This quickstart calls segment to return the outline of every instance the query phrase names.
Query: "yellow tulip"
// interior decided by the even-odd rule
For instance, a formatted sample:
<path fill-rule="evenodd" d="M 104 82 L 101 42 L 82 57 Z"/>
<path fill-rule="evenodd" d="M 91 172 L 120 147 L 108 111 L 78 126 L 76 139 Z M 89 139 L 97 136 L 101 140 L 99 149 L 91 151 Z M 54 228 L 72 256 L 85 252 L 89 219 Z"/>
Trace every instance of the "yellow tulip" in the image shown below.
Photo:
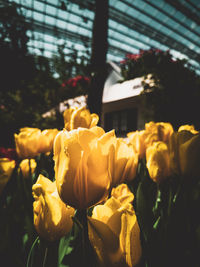
<path fill-rule="evenodd" d="M 26 128 L 21 128 L 19 134 L 14 134 L 16 149 L 16 151 L 19 157 L 22 158 L 33 158 L 39 154 L 39 144 L 40 146 L 39 140 L 41 133 L 40 129 L 36 128 L 32 128 L 24 127 Z"/>
<path fill-rule="evenodd" d="M 153 143 L 153 145 L 148 147 L 146 151 L 146 165 L 150 176 L 153 181 L 159 184 L 167 177 L 170 176 L 170 160 L 169 151 L 167 145 L 163 142 L 160 141 L 158 142 Z"/>
<path fill-rule="evenodd" d="M 171 168 L 174 173 L 178 175 L 180 174 L 184 176 L 192 176 L 199 177 L 200 175 L 200 164 L 199 166 L 200 158 L 200 134 L 194 134 L 190 131 L 185 130 L 181 130 L 181 131 L 174 133 L 171 139 L 169 147 L 170 153 L 170 160 Z"/>
<path fill-rule="evenodd" d="M 1 194 L 3 190 L 10 178 L 14 169 L 16 164 L 15 161 L 16 160 L 10 160 L 7 158 L 0 158 L 0 194 Z"/>
<path fill-rule="evenodd" d="M 128 203 L 132 203 L 134 199 L 134 195 L 133 194 L 128 187 L 127 184 L 123 184 L 123 183 L 121 184 L 116 187 L 112 189 L 111 194 L 114 198 L 119 200 L 122 203 L 120 204 L 126 205 Z"/>
<path fill-rule="evenodd" d="M 145 123 L 145 130 L 130 132 L 127 135 L 128 138 L 130 142 L 131 143 L 138 154 L 140 158 L 144 158 L 146 154 L 146 149 L 150 146 L 155 142 L 162 141 L 168 144 L 170 138 L 174 131 L 172 126 L 170 123 L 166 122 L 158 122 L 156 123 L 152 121 L 148 123 Z"/>
<path fill-rule="evenodd" d="M 63 130 L 56 136 L 54 144 L 55 177 L 59 195 L 64 202 L 78 209 L 84 209 L 94 205 L 105 199 L 107 197 L 110 186 L 110 180 L 108 166 L 109 152 L 111 148 L 113 138 L 115 135 L 113 130 L 107 133 L 100 127 L 97 126 L 90 129 L 83 128 L 79 128 L 71 131 Z"/>
<path fill-rule="evenodd" d="M 63 113 L 64 122 L 65 128 L 66 129 L 69 131 L 71 130 L 70 124 L 71 120 L 72 113 L 77 109 L 79 108 L 77 107 L 70 107 L 66 109 Z"/>
<path fill-rule="evenodd" d="M 157 141 L 162 141 L 168 143 L 169 139 L 173 132 L 174 132 L 173 127 L 170 123 L 166 122 L 158 122 L 156 123 L 152 121 L 150 122 L 145 124 L 145 129 L 149 134 L 153 134 L 157 136 Z"/>
<path fill-rule="evenodd" d="M 59 130 L 57 129 L 46 129 L 41 132 L 40 142 L 39 151 L 40 153 L 44 153 L 51 152 L 53 149 L 53 143 L 56 136 L 59 132 Z"/>
<path fill-rule="evenodd" d="M 65 127 L 68 131 L 79 128 L 80 127 L 87 128 L 91 128 L 97 125 L 97 124 L 99 120 L 99 116 L 97 114 L 93 113 L 91 114 L 89 110 L 85 107 L 82 107 L 78 108 L 70 108 L 65 110 L 63 114 L 64 119 Z"/>
<path fill-rule="evenodd" d="M 131 145 L 132 143 L 133 147 L 138 154 L 139 156 L 139 158 L 143 158 L 145 155 L 146 149 L 145 144 L 146 134 L 145 130 L 143 130 L 139 131 L 129 132 L 127 135 L 128 138 Z"/>
<path fill-rule="evenodd" d="M 45 153 L 50 152 L 53 148 L 53 142 L 55 137 L 59 131 L 56 129 L 47 129 L 43 131 L 37 128 L 32 128 L 24 127 L 26 128 L 21 128 L 19 134 L 14 134 L 16 149 L 17 153 L 20 158 L 33 158 L 40 154 L 41 153 Z"/>
<path fill-rule="evenodd" d="M 112 148 L 110 152 L 110 167 L 109 169 L 112 182 L 112 186 L 115 186 L 126 181 L 131 181 L 136 176 L 136 172 L 138 164 L 138 155 L 134 150 L 133 146 L 128 145 L 123 139 L 119 138 L 113 138 L 113 142 L 114 146 L 112 146 Z"/>
<path fill-rule="evenodd" d="M 19 171 L 20 169 L 24 178 L 28 178 L 30 175 L 31 173 L 31 176 L 34 172 L 36 168 L 37 164 L 35 160 L 36 159 L 25 159 L 21 161 L 19 167 Z"/>
<path fill-rule="evenodd" d="M 36 182 L 32 187 L 32 191 L 34 199 L 33 207 L 34 217 L 34 225 L 39 235 L 43 238 L 49 241 L 54 241 L 59 239 L 67 234 L 71 230 L 73 223 L 71 216 L 73 216 L 75 211 L 72 207 L 68 206 L 62 202 L 58 194 L 55 182 L 52 182 L 47 178 L 40 174 Z"/>
<path fill-rule="evenodd" d="M 178 128 L 178 132 L 185 130 L 189 131 L 194 134 L 197 134 L 199 132 L 195 129 L 194 125 L 183 125 Z"/>
<path fill-rule="evenodd" d="M 112 190 L 111 197 L 105 203 L 104 205 L 98 205 L 94 207 L 92 217 L 88 217 L 88 228 L 89 238 L 93 247 L 96 252 L 99 262 L 99 266 L 111 267 L 114 266 L 120 267 L 127 266 L 135 266 L 139 263 L 141 256 L 142 252 L 140 238 L 140 231 L 135 212 L 132 205 L 129 201 L 130 199 L 132 201 L 134 197 L 130 198 L 130 192 L 127 188 L 128 196 L 125 201 L 125 195 L 121 198 L 120 193 L 116 199 L 115 194 Z M 121 189 L 117 192 L 124 192 L 125 188 Z"/>

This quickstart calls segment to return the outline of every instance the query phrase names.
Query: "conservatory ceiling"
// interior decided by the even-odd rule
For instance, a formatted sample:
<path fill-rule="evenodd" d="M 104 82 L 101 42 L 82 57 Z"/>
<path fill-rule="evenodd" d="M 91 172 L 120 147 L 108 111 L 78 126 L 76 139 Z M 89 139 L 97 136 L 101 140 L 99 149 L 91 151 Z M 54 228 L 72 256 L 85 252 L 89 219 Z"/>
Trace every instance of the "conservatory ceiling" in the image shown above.
<path fill-rule="evenodd" d="M 185 58 L 189 59 L 191 64 L 200 72 L 200 0 L 109 0 L 109 26 L 108 37 L 109 47 L 107 56 L 107 60 L 118 62 L 122 60 L 127 53 L 138 53 L 140 49 L 157 48 L 163 50 L 170 50 L 173 57 Z M 65 49 L 66 55 L 71 53 L 74 49 L 78 51 L 78 56 L 86 55 L 90 52 L 92 33 L 92 24 L 94 16 L 94 0 L 28 0 L 9 0 L 9 2 L 16 2 L 22 10 L 32 28 L 28 33 L 30 40 L 28 44 L 31 53 L 47 56 L 50 57 L 57 52 L 58 44 L 65 43 L 66 47 Z"/>

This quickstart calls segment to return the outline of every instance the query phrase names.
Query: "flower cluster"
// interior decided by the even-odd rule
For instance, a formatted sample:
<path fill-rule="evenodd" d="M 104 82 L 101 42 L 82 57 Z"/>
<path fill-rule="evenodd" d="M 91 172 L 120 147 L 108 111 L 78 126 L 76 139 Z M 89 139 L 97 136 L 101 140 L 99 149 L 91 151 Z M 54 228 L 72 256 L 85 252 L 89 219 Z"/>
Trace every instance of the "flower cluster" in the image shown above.
<path fill-rule="evenodd" d="M 71 78 L 64 82 L 63 82 L 61 86 L 63 87 L 68 86 L 75 87 L 79 86 L 79 85 L 84 87 L 88 85 L 90 83 L 90 79 L 88 77 L 80 75 L 79 74 L 78 76 Z"/>
<path fill-rule="evenodd" d="M 30 222 L 24 228 L 29 230 L 25 237 L 34 232 L 36 239 L 29 244 L 28 267 L 31 260 L 31 266 L 37 265 L 37 258 L 43 256 L 42 249 L 45 249 L 44 258 L 40 259 L 44 267 L 45 261 L 53 263 L 58 267 L 67 265 L 72 266 L 116 266 L 120 267 L 135 266 L 169 266 L 172 260 L 176 266 L 184 266 L 184 262 L 191 262 L 191 266 L 195 266 L 199 254 L 193 248 L 192 242 L 197 244 L 199 240 L 198 230 L 200 225 L 196 215 L 200 199 L 199 188 L 200 169 L 199 165 L 200 155 L 200 135 L 193 125 L 181 125 L 176 132 L 170 122 L 151 122 L 145 124 L 144 130 L 130 131 L 125 139 L 117 137 L 114 130 L 107 132 L 101 127 L 97 125 L 99 117 L 95 114 L 91 114 L 85 106 L 81 108 L 69 108 L 63 113 L 64 125 L 63 130 L 53 129 L 42 130 L 35 128 L 23 128 L 14 137 L 19 164 L 4 157 L 0 163 L 0 178 L 1 192 L 8 192 L 9 187 L 5 188 L 10 176 L 14 173 L 15 177 L 14 182 L 19 182 L 14 188 L 20 188 L 20 195 L 24 197 L 25 204 L 21 212 L 25 214 L 26 221 L 32 210 L 31 217 L 33 228 L 30 232 Z M 185 204 L 191 216 L 185 219 Z M 182 243 L 179 237 L 184 234 L 186 242 Z M 49 251 L 59 251 L 57 256 L 53 253 L 45 253 Z M 16 199 L 20 199 L 16 193 Z"/>
<path fill-rule="evenodd" d="M 97 114 L 93 113 L 91 114 L 89 110 L 84 106 L 79 108 L 77 107 L 71 107 L 67 109 L 63 112 L 64 124 L 65 129 L 70 130 L 77 129 L 78 127 L 89 128 L 96 126 L 99 120 L 99 118 Z"/>

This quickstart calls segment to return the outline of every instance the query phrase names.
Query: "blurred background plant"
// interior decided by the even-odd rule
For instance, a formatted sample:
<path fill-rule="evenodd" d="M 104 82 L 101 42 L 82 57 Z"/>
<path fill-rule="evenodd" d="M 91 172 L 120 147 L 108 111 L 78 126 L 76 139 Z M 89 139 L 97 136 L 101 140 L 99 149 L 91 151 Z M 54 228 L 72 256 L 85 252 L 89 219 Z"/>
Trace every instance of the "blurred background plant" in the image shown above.
<path fill-rule="evenodd" d="M 175 61 L 169 51 L 164 51 L 157 49 L 151 49 L 149 50 L 141 50 L 139 54 L 127 54 L 125 59 L 121 63 L 121 71 L 123 80 L 128 80 L 143 76 L 152 75 L 151 77 L 154 81 L 154 86 L 151 87 L 151 92 L 149 91 L 148 86 L 144 84 L 144 103 L 146 107 L 145 115 L 147 120 L 171 122 L 174 128 L 177 129 L 180 124 L 194 124 L 197 129 L 200 129 L 200 124 L 198 116 L 199 112 L 200 90 L 200 77 L 195 72 L 191 65 L 184 59 L 176 59 Z"/>
<path fill-rule="evenodd" d="M 69 98 L 77 96 L 83 92 L 87 93 L 87 88 L 82 89 L 75 87 L 71 88 L 60 86 L 64 81 L 79 75 L 88 75 L 88 58 L 86 57 L 78 61 L 76 49 L 73 53 L 66 56 L 64 52 L 65 44 L 58 46 L 58 52 L 56 56 L 52 58 L 47 58 L 43 56 L 36 56 L 32 55 L 28 52 L 27 45 L 29 39 L 27 32 L 31 26 L 26 21 L 23 15 L 13 2 L 8 5 L 0 4 L 0 55 L 1 59 L 0 66 L 0 117 L 1 133 L 0 146 L 9 147 L 14 147 L 12 135 L 19 130 L 18 129 L 26 126 L 33 127 L 40 127 L 41 129 L 50 128 L 62 128 L 62 115 L 58 111 L 54 116 L 44 119 L 41 115 L 52 108 L 56 107 L 60 102 Z"/>

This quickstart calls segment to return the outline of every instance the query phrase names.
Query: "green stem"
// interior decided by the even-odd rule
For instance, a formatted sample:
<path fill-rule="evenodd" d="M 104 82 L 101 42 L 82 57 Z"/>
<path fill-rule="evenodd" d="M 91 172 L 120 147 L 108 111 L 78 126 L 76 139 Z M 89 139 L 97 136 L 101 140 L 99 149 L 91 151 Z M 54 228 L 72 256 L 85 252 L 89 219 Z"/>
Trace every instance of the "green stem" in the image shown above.
<path fill-rule="evenodd" d="M 77 218 L 81 225 L 81 232 L 82 252 L 83 266 L 92 266 L 92 262 L 90 265 L 90 261 L 92 260 L 92 250 L 93 252 L 91 245 L 88 234 L 88 229 L 87 214 L 87 210 L 85 209 L 83 210 L 77 210 L 77 215 L 76 213 Z"/>
<path fill-rule="evenodd" d="M 47 257 L 48 251 L 48 247 L 46 247 L 45 249 L 44 260 L 43 258 L 43 263 L 42 267 L 45 267 Z"/>
<path fill-rule="evenodd" d="M 26 267 L 29 267 L 29 264 L 33 249 L 38 241 L 39 241 L 39 236 L 38 236 L 33 243 L 28 255 L 28 257 Z"/>

